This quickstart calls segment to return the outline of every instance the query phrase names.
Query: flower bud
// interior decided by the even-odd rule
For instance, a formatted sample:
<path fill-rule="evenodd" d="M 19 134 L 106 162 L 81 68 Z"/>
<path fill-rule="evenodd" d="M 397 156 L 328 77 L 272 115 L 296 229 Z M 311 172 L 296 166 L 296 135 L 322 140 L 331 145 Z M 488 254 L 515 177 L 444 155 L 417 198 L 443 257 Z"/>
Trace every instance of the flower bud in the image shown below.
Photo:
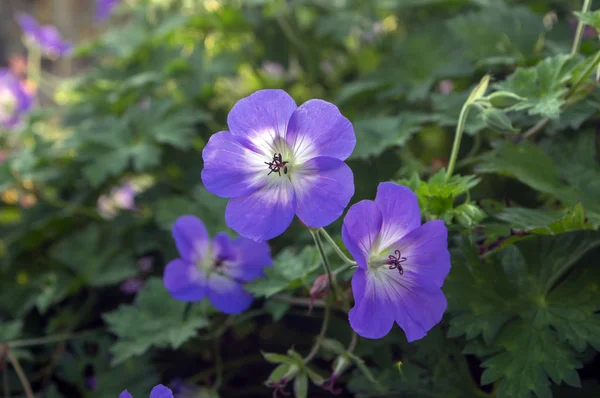
<path fill-rule="evenodd" d="M 517 104 L 517 103 L 521 102 L 526 99 L 513 93 L 505 91 L 499 91 L 493 93 L 488 96 L 489 101 L 493 107 L 502 109 L 505 108 L 510 107 Z"/>
<path fill-rule="evenodd" d="M 316 278 L 310 290 L 310 294 L 311 298 L 315 299 L 324 297 L 327 294 L 329 286 L 329 280 L 327 274 L 322 274 Z"/>

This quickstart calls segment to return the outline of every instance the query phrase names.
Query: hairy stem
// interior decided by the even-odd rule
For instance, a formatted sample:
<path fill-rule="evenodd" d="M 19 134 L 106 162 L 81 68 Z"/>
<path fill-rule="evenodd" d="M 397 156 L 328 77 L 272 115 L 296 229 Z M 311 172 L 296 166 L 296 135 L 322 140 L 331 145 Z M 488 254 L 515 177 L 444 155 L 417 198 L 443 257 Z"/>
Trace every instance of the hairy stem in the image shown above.
<path fill-rule="evenodd" d="M 22 385 L 25 392 L 27 398 L 35 398 L 29 382 L 18 360 L 15 356 L 10 348 L 8 348 L 7 353 L 7 357 L 11 363 Z"/>
<path fill-rule="evenodd" d="M 576 31 L 571 51 L 571 55 L 574 55 L 578 53 L 581 40 L 583 33 L 584 23 L 580 20 L 579 20 Z M 588 12 L 591 6 L 591 0 L 584 0 L 582 8 L 582 13 Z"/>
<path fill-rule="evenodd" d="M 333 239 L 327 232 L 324 228 L 319 228 L 318 230 L 328 242 L 334 250 L 339 257 L 347 264 L 352 265 L 357 265 L 357 263 L 346 256 L 339 246 L 336 243 Z"/>

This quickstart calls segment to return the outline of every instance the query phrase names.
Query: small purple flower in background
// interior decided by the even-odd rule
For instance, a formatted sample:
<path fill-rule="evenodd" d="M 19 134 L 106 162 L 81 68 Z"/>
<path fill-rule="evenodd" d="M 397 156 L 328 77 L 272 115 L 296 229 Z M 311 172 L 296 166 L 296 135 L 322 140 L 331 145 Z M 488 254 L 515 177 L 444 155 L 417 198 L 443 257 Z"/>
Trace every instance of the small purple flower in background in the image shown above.
<path fill-rule="evenodd" d="M 174 394 L 174 398 L 218 398 L 218 394 L 214 390 L 207 388 L 187 383 L 180 378 L 176 378 L 170 384 Z"/>
<path fill-rule="evenodd" d="M 143 272 L 146 273 L 150 272 L 153 266 L 153 257 L 151 256 L 145 256 L 141 258 L 140 258 L 137 263 L 138 268 Z"/>
<path fill-rule="evenodd" d="M 173 394 L 171 390 L 163 385 L 159 384 L 153 388 L 149 396 L 149 398 L 173 398 Z M 119 398 L 133 398 L 133 396 L 126 390 L 125 390 L 120 394 Z"/>
<path fill-rule="evenodd" d="M 47 25 L 40 26 L 36 19 L 29 15 L 24 13 L 20 13 L 17 18 L 17 20 L 23 32 L 27 45 L 38 47 L 43 54 L 50 58 L 56 59 L 61 56 L 67 55 L 71 52 L 73 45 L 63 40 L 62 36 L 55 26 Z"/>
<path fill-rule="evenodd" d="M 454 88 L 454 85 L 452 81 L 450 80 L 442 80 L 441 82 L 440 80 L 438 87 L 439 91 L 443 94 L 448 94 L 452 92 Z"/>
<path fill-rule="evenodd" d="M 97 387 L 97 378 L 94 376 L 89 376 L 85 378 L 85 382 L 86 386 L 89 390 L 95 390 Z"/>
<path fill-rule="evenodd" d="M 107 20 L 110 16 L 114 8 L 117 4 L 121 2 L 121 0 L 96 0 L 96 10 L 95 17 L 96 21 L 101 22 Z"/>
<path fill-rule="evenodd" d="M 111 219 L 115 217 L 119 210 L 135 210 L 135 198 L 136 192 L 131 183 L 126 183 L 121 186 L 112 188 L 109 195 L 102 195 L 98 198 L 97 207 L 99 214 L 106 219 Z"/>
<path fill-rule="evenodd" d="M 447 302 L 441 288 L 451 266 L 447 238 L 447 228 L 442 220 L 431 221 L 421 225 L 421 217 L 416 195 L 406 187 L 387 182 L 379 184 L 375 201 L 364 200 L 352 206 L 344 219 L 342 233 L 343 242 L 359 266 L 352 278 L 352 287 L 355 303 L 349 314 L 350 326 L 362 337 L 376 339 L 387 335 L 395 322 L 403 329 L 409 342 L 423 338 L 431 328 L 440 322 L 447 306 Z"/>
<path fill-rule="evenodd" d="M 141 278 L 135 277 L 131 277 L 126 280 L 121 284 L 120 289 L 123 293 L 128 294 L 135 294 L 145 286 L 145 282 Z"/>
<path fill-rule="evenodd" d="M 341 215 L 354 193 L 354 184 L 352 171 L 344 162 L 353 151 L 356 141 L 352 125 L 333 104 L 317 99 L 310 100 L 298 107 L 292 98 L 283 90 L 261 90 L 237 102 L 228 115 L 229 130 L 213 134 L 203 152 L 204 168 L 202 172 L 202 180 L 206 188 L 215 195 L 231 199 L 226 207 L 225 218 L 228 226 L 243 236 L 258 241 L 268 240 L 282 234 L 291 223 L 295 214 L 306 225 L 313 228 L 323 227 L 333 222 Z"/>
<path fill-rule="evenodd" d="M 185 215 L 177 219 L 172 228 L 172 232 L 176 245 L 181 257 L 170 262 L 166 267 L 164 273 L 164 283 L 166 288 L 174 298 L 182 301 L 191 302 L 202 301 L 206 296 L 214 307 L 227 314 L 234 314 L 241 313 L 249 307 L 253 299 L 252 295 L 244 290 L 243 284 L 263 276 L 263 268 L 272 264 L 269 245 L 265 242 L 257 242 L 241 237 L 231 240 L 226 233 L 218 233 L 211 242 L 207 231 L 202 221 L 196 217 L 189 215 Z"/>
<path fill-rule="evenodd" d="M 27 111 L 29 111 L 33 102 L 33 97 L 26 92 L 20 80 L 11 72 L 7 69 L 0 69 L 0 129 L 12 129 L 18 127 Z"/>

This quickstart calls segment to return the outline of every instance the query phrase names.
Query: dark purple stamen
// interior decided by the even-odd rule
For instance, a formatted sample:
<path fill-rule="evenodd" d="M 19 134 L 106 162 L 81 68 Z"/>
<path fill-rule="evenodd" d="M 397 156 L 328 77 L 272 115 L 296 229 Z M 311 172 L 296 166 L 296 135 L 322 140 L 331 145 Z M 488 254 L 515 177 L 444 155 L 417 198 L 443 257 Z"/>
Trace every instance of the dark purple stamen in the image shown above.
<path fill-rule="evenodd" d="M 398 269 L 400 275 L 403 275 L 404 271 L 402 266 L 401 263 L 407 260 L 406 258 L 401 256 L 401 254 L 400 250 L 395 250 L 395 252 L 396 256 L 392 255 L 387 256 L 389 259 L 388 264 L 390 264 L 389 268 L 390 270 L 397 269 Z"/>
<path fill-rule="evenodd" d="M 335 388 L 335 384 L 338 378 L 337 376 L 332 376 L 331 378 L 321 385 L 321 386 L 324 390 L 329 392 L 333 395 L 339 395 L 343 392 L 341 388 Z"/>
<path fill-rule="evenodd" d="M 283 378 L 277 382 L 270 382 L 266 385 L 271 388 L 274 388 L 273 394 L 273 398 L 277 398 L 278 394 L 279 393 L 280 393 L 285 396 L 289 396 L 291 392 L 285 391 L 286 384 L 287 386 L 288 380 L 285 378 Z"/>
<path fill-rule="evenodd" d="M 282 161 L 282 157 L 281 153 L 275 153 L 273 156 L 273 160 L 270 162 L 264 162 L 268 167 L 270 171 L 268 174 L 269 175 L 274 172 L 278 173 L 279 176 L 281 176 L 281 170 L 283 169 L 284 174 L 287 174 L 288 169 L 287 168 L 288 161 Z"/>

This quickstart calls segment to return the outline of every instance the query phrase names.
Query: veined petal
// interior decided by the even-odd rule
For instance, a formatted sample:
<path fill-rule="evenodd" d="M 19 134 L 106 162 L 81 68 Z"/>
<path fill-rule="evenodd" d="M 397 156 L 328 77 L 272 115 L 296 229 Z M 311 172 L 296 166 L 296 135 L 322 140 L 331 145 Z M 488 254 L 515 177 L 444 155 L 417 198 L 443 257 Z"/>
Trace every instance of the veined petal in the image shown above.
<path fill-rule="evenodd" d="M 434 326 L 440 322 L 447 307 L 447 301 L 441 289 L 430 282 L 417 282 L 406 277 L 406 273 L 401 275 L 395 270 L 390 270 L 384 266 L 377 270 L 380 276 L 379 281 L 381 281 L 379 288 L 385 289 L 394 300 L 395 306 L 395 320 L 404 331 L 409 342 L 423 338 Z"/>
<path fill-rule="evenodd" d="M 342 115 L 336 106 L 323 100 L 315 99 L 306 102 L 296 109 L 291 116 L 287 129 L 286 141 L 293 151 L 295 158 L 294 162 L 301 163 L 314 157 L 325 156 L 345 160 L 352 152 L 356 143 L 356 139 L 352 125 L 348 119 Z"/>
<path fill-rule="evenodd" d="M 159 384 L 153 388 L 150 394 L 149 398 L 173 398 L 173 394 L 171 390 L 163 385 Z"/>
<path fill-rule="evenodd" d="M 272 265 L 272 259 L 270 253 L 270 248 L 267 242 L 258 242 L 242 237 L 238 237 L 233 241 L 233 245 L 238 253 L 237 261 L 232 262 L 228 262 L 223 265 L 224 273 L 239 281 L 247 282 L 264 276 L 264 268 Z"/>
<path fill-rule="evenodd" d="M 272 157 L 276 151 L 275 144 L 278 139 L 285 140 L 286 130 L 289 119 L 296 107 L 295 101 L 283 90 L 260 90 L 238 101 L 229 113 L 227 122 L 230 130 L 244 146 L 250 148 L 259 153 Z"/>
<path fill-rule="evenodd" d="M 193 264 L 185 262 L 181 259 L 176 259 L 167 264 L 164 271 L 163 280 L 165 287 L 174 298 L 182 301 L 191 302 L 201 301 L 206 295 L 206 276 L 203 271 Z"/>
<path fill-rule="evenodd" d="M 383 250 L 399 240 L 408 233 L 421 225 L 421 219 L 417 196 L 408 188 L 404 186 L 389 182 L 379 183 L 375 201 L 382 214 L 382 226 L 380 236 L 379 248 Z"/>
<path fill-rule="evenodd" d="M 344 162 L 338 159 L 327 157 L 318 157 L 308 161 L 300 167 L 295 169 L 291 176 L 291 180 L 295 190 L 297 203 L 296 214 L 303 223 L 312 228 L 319 228 L 328 225 L 341 216 L 354 193 L 354 180 L 352 171 Z"/>
<path fill-rule="evenodd" d="M 363 200 L 353 205 L 345 216 L 342 229 L 342 237 L 344 244 L 356 261 L 359 266 L 365 269 L 368 267 L 368 259 L 372 248 L 376 243 L 382 224 L 382 213 L 373 201 Z"/>
<path fill-rule="evenodd" d="M 215 273 L 212 273 L 208 280 L 208 298 L 215 308 L 227 314 L 239 314 L 248 308 L 251 304 L 253 299 L 252 295 L 244 290 L 242 284 L 226 276 Z"/>
<path fill-rule="evenodd" d="M 257 241 L 264 241 L 275 237 L 283 233 L 292 222 L 296 208 L 296 198 L 291 182 L 286 178 L 281 178 L 275 182 L 268 185 L 248 196 L 244 197 L 232 198 L 228 203 L 225 214 L 225 219 L 228 226 L 244 237 Z"/>
<path fill-rule="evenodd" d="M 215 195 L 223 197 L 231 197 L 246 196 L 260 189 L 267 183 L 268 167 L 265 163 L 265 159 L 270 160 L 246 147 L 230 132 L 219 132 L 211 136 L 202 154 L 204 165 L 201 175 L 202 180 L 206 188 Z"/>
<path fill-rule="evenodd" d="M 350 324 L 356 333 L 362 337 L 373 339 L 377 339 L 383 337 L 389 333 L 394 323 L 394 303 L 385 290 L 379 289 L 375 280 L 369 271 L 358 268 L 355 272 L 352 279 L 352 288 L 355 300 L 355 306 L 349 311 L 349 318 Z"/>
<path fill-rule="evenodd" d="M 434 220 L 426 223 L 404 236 L 398 243 L 393 245 L 391 249 L 398 249 L 406 259 L 402 264 L 404 272 L 404 277 L 415 281 L 415 283 L 431 283 L 437 287 L 441 287 L 451 268 L 450 254 L 448 248 L 447 228 L 442 220 Z"/>
<path fill-rule="evenodd" d="M 172 234 L 179 252 L 182 258 L 191 263 L 197 263 L 206 253 L 209 246 L 209 235 L 202 221 L 196 217 L 191 215 L 185 215 L 178 218 L 175 222 L 172 229 Z"/>

